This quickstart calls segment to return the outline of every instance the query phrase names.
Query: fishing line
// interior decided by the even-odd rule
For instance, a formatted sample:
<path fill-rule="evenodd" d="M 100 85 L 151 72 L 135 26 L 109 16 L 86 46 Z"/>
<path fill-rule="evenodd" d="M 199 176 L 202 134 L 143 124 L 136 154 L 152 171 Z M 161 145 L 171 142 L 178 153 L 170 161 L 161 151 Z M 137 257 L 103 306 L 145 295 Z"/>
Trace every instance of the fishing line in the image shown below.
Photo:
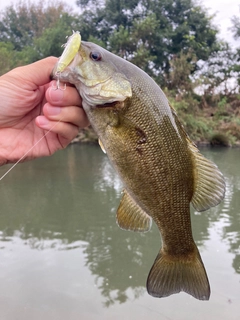
<path fill-rule="evenodd" d="M 19 160 L 15 163 L 0 177 L 0 181 L 13 169 L 16 165 L 24 159 L 35 146 L 45 138 L 48 133 L 52 131 L 52 130 L 62 119 L 62 118 L 56 122 L 40 139 L 23 155 Z"/>

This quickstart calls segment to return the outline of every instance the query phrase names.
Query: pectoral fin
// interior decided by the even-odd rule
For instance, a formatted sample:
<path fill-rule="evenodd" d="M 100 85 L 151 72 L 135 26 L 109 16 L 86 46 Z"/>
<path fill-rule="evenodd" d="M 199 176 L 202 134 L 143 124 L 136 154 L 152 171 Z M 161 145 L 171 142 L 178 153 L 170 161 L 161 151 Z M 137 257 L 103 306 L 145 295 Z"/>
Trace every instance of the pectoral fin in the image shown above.
<path fill-rule="evenodd" d="M 124 193 L 117 211 L 117 222 L 120 228 L 127 230 L 142 232 L 146 232 L 150 230 L 152 222 L 152 220 L 150 216 L 143 211 L 127 192 L 124 189 Z"/>
<path fill-rule="evenodd" d="M 195 164 L 194 173 L 195 189 L 194 194 L 191 201 L 194 207 L 198 211 L 203 211 L 215 206 L 219 204 L 224 197 L 225 193 L 225 182 L 224 178 L 222 174 L 216 165 L 211 161 L 205 158 L 198 150 L 195 146 L 191 145 L 190 147 L 193 155 Z"/>

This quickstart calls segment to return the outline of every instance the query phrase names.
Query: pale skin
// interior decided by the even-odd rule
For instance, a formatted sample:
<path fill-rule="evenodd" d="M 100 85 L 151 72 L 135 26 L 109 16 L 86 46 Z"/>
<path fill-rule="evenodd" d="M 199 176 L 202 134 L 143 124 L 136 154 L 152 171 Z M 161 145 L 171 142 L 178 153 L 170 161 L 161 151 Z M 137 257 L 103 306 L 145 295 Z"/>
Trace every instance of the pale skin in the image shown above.
<path fill-rule="evenodd" d="M 50 81 L 50 75 L 54 66 L 57 61 L 56 57 L 49 57 L 32 64 L 14 69 L 0 77 L 0 165 L 16 162 L 22 157 L 36 144 L 36 146 L 29 152 L 24 160 L 29 160 L 40 157 L 52 155 L 55 152 L 66 147 L 78 133 L 79 129 L 85 127 L 89 124 L 85 113 L 81 106 L 81 99 L 76 89 L 68 84 L 64 90 L 56 89 L 56 81 Z M 47 130 L 51 130 L 37 145 L 36 143 L 46 134 Z"/>

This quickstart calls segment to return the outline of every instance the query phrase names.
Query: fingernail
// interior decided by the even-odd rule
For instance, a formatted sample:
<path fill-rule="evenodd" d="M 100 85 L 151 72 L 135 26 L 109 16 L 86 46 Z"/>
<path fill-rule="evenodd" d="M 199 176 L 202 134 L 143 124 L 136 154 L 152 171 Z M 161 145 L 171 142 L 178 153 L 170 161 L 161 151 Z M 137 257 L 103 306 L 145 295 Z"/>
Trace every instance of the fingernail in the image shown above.
<path fill-rule="evenodd" d="M 62 101 L 63 100 L 64 92 L 63 90 L 55 90 L 55 89 L 51 87 L 49 92 L 49 96 L 51 100 L 51 102 L 57 103 Z"/>
<path fill-rule="evenodd" d="M 47 126 L 49 124 L 49 120 L 44 116 L 38 116 L 37 119 L 38 125 L 42 127 Z"/>
<path fill-rule="evenodd" d="M 56 115 L 60 114 L 61 110 L 61 107 L 48 106 L 47 109 L 47 113 L 50 115 Z"/>

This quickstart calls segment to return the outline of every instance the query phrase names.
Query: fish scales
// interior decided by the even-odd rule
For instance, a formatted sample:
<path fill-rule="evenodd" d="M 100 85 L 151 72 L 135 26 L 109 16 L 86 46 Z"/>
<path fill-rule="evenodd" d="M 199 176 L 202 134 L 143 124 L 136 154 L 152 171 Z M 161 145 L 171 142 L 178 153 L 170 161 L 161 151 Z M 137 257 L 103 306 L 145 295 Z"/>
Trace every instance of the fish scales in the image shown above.
<path fill-rule="evenodd" d="M 192 181 L 192 173 L 184 169 L 192 166 L 190 155 L 188 153 L 188 163 L 186 160 L 186 153 L 181 158 L 181 139 L 174 129 L 170 134 L 164 125 L 164 120 L 160 127 L 157 123 L 155 128 L 150 128 L 145 125 L 141 121 L 136 114 L 138 110 L 126 107 L 126 111 L 122 109 L 123 115 L 117 115 L 132 121 L 128 121 L 127 128 L 122 126 L 123 133 L 118 132 L 120 128 L 111 126 L 100 134 L 101 140 L 105 142 L 106 150 L 109 144 L 115 146 L 113 152 L 117 152 L 113 155 L 116 168 L 123 180 L 128 180 L 129 187 L 126 185 L 127 190 L 133 194 L 136 201 L 144 207 L 146 212 L 155 219 L 159 227 L 163 238 L 167 241 L 168 237 L 164 232 L 165 228 L 161 229 L 161 221 L 164 221 L 165 226 L 169 219 L 169 228 L 180 228 L 180 219 L 176 220 L 174 215 L 178 213 L 181 218 L 183 212 L 189 205 L 193 191 L 193 186 L 188 185 L 190 190 L 186 190 L 186 195 L 179 191 L 179 179 L 184 186 L 184 180 L 189 180 L 189 174 Z M 138 149 L 138 136 L 136 135 L 136 141 L 132 139 L 136 126 L 140 126 L 147 136 L 147 142 L 141 145 L 141 153 Z M 169 152 L 174 155 L 169 162 L 161 161 Z M 153 120 L 145 118 L 146 124 L 153 123 Z M 96 110 L 96 116 L 100 122 L 104 120 L 99 118 L 98 110 Z M 123 140 L 118 139 L 118 135 L 124 136 Z M 186 201 L 180 201 L 180 197 L 186 198 Z M 152 151 L 153 149 L 158 154 L 158 158 Z M 149 179 L 146 183 L 146 172 Z M 169 140 L 173 140 L 173 144 L 169 144 Z M 159 136 L 165 137 L 165 139 L 159 139 Z M 138 100 L 136 105 L 140 106 Z M 166 120 L 166 127 L 169 123 Z M 113 137 L 108 140 L 108 136 Z M 163 215 L 166 219 L 161 219 Z M 92 122 L 95 123 L 95 117 Z M 188 213 L 186 216 L 191 217 Z M 138 158 L 136 162 L 136 154 Z"/>
<path fill-rule="evenodd" d="M 78 52 L 71 63 L 60 73 L 60 80 L 74 84 L 82 98 L 83 107 L 91 124 L 97 133 L 101 141 L 100 145 L 104 149 L 123 182 L 125 189 L 117 213 L 117 221 L 120 227 L 127 230 L 147 232 L 150 228 L 152 219 L 157 225 L 162 238 L 162 246 L 150 271 L 147 282 L 147 290 L 153 297 L 165 297 L 177 292 L 184 291 L 201 300 L 208 300 L 210 295 L 210 288 L 206 272 L 192 234 L 190 210 L 190 201 L 194 206 L 196 210 L 201 211 L 218 204 L 224 196 L 225 188 L 224 178 L 218 169 L 213 163 L 202 156 L 186 134 L 175 112 L 170 106 L 166 97 L 160 88 L 147 74 L 137 67 L 123 59 L 92 43 L 82 41 Z"/>

